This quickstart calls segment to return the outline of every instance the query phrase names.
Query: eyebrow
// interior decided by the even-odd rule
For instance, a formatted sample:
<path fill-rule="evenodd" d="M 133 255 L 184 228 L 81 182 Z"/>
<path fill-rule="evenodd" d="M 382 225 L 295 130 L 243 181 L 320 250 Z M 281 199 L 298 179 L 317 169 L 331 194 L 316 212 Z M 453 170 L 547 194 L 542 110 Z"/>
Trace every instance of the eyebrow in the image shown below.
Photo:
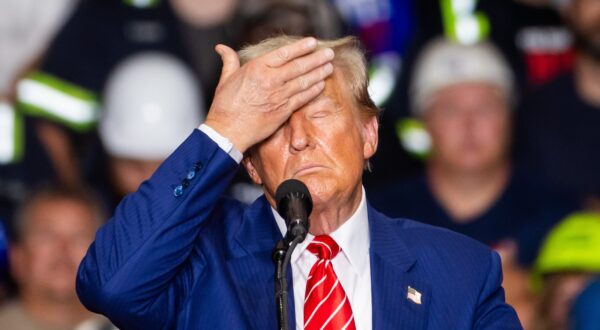
<path fill-rule="evenodd" d="M 320 103 L 327 100 L 331 99 L 332 98 L 327 95 L 324 94 L 326 93 L 321 93 L 321 94 L 309 102 L 307 105 L 312 105 L 318 103 Z"/>
<path fill-rule="evenodd" d="M 341 105 L 336 98 L 330 96 L 323 93 L 308 103 L 306 106 L 309 107 L 321 104 L 326 102 L 330 102 L 336 110 L 342 107 Z"/>

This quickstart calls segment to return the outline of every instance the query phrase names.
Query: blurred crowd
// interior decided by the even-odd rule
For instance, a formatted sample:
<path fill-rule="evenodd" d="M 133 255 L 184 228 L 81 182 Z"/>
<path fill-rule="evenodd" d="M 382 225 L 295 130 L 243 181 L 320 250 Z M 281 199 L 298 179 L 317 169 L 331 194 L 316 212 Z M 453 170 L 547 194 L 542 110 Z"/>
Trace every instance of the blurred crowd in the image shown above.
<path fill-rule="evenodd" d="M 138 187 L 204 118 L 219 78 L 221 63 L 213 47 L 220 42 L 235 49 L 277 34 L 310 35 L 329 40 L 350 34 L 359 37 L 369 60 L 370 95 L 382 110 L 379 149 L 365 172 L 366 197 L 374 207 L 391 216 L 411 218 L 465 234 L 495 249 L 502 257 L 506 300 L 515 307 L 525 329 L 600 329 L 600 49 L 600 0 L 53 0 L 0 0 L 0 329 L 114 329 L 109 321 L 84 309 L 75 295 L 75 273 L 98 227 L 107 220 L 119 201 Z M 229 195 L 249 203 L 262 192 L 241 169 L 229 188 Z"/>

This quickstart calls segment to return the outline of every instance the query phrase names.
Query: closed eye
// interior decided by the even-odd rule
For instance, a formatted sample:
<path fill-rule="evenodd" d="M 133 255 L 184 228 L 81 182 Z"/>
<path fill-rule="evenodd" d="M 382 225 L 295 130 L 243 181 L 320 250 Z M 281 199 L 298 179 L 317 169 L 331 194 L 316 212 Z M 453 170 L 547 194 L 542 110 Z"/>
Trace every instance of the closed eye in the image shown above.
<path fill-rule="evenodd" d="M 323 118 L 328 116 L 332 114 L 332 112 L 328 110 L 319 110 L 321 111 L 316 111 L 310 114 L 310 117 L 313 118 Z"/>

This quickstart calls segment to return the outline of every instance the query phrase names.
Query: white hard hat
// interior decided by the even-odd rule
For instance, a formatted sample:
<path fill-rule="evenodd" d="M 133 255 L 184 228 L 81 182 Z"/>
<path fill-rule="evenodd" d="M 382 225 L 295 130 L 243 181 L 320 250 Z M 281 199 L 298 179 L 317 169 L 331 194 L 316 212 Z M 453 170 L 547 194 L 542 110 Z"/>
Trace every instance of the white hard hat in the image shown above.
<path fill-rule="evenodd" d="M 490 42 L 483 42 L 467 45 L 456 43 L 440 37 L 431 42 L 422 52 L 417 62 L 410 88 L 410 93 L 413 113 L 420 116 L 436 92 L 446 87 L 461 83 L 472 82 L 480 82 L 489 83 L 500 88 L 509 100 L 513 97 L 513 74 L 505 60 L 496 48 Z"/>
<path fill-rule="evenodd" d="M 167 157 L 201 122 L 206 114 L 199 85 L 189 68 L 175 57 L 163 53 L 153 52 L 145 52 L 130 57 L 117 66 L 108 79 L 103 98 L 103 107 L 99 127 L 100 137 L 107 152 L 111 155 L 126 158 L 144 160 L 161 160 Z"/>

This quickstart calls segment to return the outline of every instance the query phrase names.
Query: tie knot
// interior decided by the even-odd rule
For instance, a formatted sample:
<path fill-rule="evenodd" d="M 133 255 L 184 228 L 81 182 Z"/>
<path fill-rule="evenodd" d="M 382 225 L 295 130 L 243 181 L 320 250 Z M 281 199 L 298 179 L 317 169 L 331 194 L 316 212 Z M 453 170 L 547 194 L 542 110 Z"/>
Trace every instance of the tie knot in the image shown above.
<path fill-rule="evenodd" d="M 340 251 L 340 247 L 330 236 L 326 235 L 321 235 L 315 237 L 313 241 L 311 242 L 307 248 L 310 252 L 316 255 L 318 259 L 322 259 L 329 260 L 333 259 Z"/>

